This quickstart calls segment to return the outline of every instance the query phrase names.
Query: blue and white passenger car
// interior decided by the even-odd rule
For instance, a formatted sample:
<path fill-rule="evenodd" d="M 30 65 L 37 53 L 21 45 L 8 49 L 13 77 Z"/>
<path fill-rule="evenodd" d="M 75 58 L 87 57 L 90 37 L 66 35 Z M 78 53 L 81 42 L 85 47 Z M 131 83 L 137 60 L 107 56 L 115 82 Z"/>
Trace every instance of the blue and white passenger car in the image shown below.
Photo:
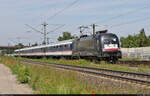
<path fill-rule="evenodd" d="M 46 57 L 55 56 L 57 57 L 62 56 L 72 56 L 72 45 L 73 39 L 69 40 L 68 40 L 55 43 L 46 45 L 32 47 L 26 48 L 15 50 L 15 54 L 14 54 L 15 56 L 28 57 L 34 56 L 35 57 L 48 56 Z"/>

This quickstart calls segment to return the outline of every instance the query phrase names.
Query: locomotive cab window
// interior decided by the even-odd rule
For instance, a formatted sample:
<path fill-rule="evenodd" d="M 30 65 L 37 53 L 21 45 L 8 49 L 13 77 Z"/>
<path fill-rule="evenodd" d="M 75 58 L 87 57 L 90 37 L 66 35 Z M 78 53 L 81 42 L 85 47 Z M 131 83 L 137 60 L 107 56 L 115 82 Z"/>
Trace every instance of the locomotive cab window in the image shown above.
<path fill-rule="evenodd" d="M 117 37 L 117 36 L 110 34 L 106 34 L 108 35 L 104 35 L 102 39 L 104 51 L 106 49 L 107 50 L 118 49 L 119 47 L 119 41 Z"/>
<path fill-rule="evenodd" d="M 117 44 L 118 43 L 116 38 L 111 38 L 107 39 L 104 39 L 104 44 Z"/>

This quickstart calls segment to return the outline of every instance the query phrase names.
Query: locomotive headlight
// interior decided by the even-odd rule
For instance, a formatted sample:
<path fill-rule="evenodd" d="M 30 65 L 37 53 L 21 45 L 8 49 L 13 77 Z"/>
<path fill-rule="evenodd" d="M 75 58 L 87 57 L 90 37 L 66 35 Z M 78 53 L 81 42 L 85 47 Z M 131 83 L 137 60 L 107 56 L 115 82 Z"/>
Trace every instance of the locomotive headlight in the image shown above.
<path fill-rule="evenodd" d="M 112 40 L 116 42 L 116 38 L 115 38 Z"/>

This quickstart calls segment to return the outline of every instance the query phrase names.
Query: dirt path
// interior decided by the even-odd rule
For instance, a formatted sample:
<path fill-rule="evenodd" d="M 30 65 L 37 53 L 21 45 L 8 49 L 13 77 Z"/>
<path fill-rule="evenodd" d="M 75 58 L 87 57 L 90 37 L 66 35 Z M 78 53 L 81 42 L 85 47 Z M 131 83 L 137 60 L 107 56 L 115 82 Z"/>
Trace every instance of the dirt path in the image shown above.
<path fill-rule="evenodd" d="M 32 94 L 33 92 L 31 88 L 28 87 L 30 86 L 23 84 L 19 84 L 19 82 L 17 80 L 15 75 L 12 75 L 12 74 L 11 70 L 2 64 L 0 64 L 0 94 Z"/>

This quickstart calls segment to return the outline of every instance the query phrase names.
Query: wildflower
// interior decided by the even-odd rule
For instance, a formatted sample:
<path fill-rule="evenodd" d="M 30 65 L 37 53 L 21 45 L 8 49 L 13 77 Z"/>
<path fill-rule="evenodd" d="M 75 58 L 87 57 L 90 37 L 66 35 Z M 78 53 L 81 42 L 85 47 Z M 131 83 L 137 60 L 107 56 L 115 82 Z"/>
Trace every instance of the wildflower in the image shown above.
<path fill-rule="evenodd" d="M 70 93 L 72 93 L 72 88 L 70 88 Z"/>
<path fill-rule="evenodd" d="M 36 81 L 38 80 L 34 80 L 34 83 L 38 82 Z"/>
<path fill-rule="evenodd" d="M 91 94 L 94 95 L 95 93 L 94 89 Z"/>
<path fill-rule="evenodd" d="M 50 81 L 50 84 L 52 84 L 52 81 Z"/>

